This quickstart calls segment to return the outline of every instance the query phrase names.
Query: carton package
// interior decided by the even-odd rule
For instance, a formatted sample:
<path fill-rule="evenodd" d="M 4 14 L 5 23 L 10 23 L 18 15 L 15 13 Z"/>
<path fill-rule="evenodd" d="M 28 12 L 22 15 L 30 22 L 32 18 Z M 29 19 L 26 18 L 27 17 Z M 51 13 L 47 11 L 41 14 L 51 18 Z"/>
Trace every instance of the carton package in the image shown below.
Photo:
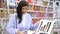
<path fill-rule="evenodd" d="M 0 0 L 0 8 L 4 8 L 4 0 Z"/>

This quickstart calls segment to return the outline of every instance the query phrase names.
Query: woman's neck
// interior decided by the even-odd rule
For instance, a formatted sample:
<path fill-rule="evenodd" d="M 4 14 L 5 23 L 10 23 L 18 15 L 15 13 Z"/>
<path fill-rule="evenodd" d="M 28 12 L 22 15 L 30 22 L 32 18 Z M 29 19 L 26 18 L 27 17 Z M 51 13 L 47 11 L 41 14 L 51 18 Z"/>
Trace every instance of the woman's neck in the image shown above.
<path fill-rule="evenodd" d="M 25 14 L 27 13 L 22 13 Z"/>

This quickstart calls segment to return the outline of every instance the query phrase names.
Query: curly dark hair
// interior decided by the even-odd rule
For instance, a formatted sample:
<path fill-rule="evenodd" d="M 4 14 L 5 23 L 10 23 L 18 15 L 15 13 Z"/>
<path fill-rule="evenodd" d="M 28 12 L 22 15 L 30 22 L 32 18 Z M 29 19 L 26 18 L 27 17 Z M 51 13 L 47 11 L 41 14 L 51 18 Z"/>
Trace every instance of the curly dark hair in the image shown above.
<path fill-rule="evenodd" d="M 19 23 L 21 23 L 22 19 L 22 7 L 24 6 L 28 6 L 28 2 L 26 1 L 20 1 L 20 2 L 17 7 L 16 12 L 17 10 L 17 16 L 19 20 Z"/>

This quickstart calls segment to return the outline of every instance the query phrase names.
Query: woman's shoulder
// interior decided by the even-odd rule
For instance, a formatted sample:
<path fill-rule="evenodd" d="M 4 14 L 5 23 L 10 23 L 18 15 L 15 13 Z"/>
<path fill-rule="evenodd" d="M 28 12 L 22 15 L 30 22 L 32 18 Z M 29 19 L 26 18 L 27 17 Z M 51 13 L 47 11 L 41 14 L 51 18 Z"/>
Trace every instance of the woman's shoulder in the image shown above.
<path fill-rule="evenodd" d="M 26 13 L 26 17 L 28 18 L 32 18 L 32 16 L 28 13 Z"/>
<path fill-rule="evenodd" d="M 27 16 L 32 16 L 28 13 L 26 13 Z"/>

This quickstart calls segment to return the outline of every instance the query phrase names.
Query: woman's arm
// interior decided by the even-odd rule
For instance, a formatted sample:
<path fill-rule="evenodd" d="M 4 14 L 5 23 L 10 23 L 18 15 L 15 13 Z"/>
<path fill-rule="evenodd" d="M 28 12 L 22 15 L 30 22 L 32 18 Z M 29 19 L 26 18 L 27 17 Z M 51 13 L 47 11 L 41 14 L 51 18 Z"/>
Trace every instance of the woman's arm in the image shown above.
<path fill-rule="evenodd" d="M 7 24 L 7 29 L 6 29 L 9 34 L 15 34 L 16 33 L 18 29 L 13 28 L 16 26 L 15 23 L 16 25 L 15 21 L 16 23 L 15 19 L 15 15 L 13 13 L 9 19 L 8 26 Z"/>
<path fill-rule="evenodd" d="M 32 30 L 38 29 L 37 28 L 39 24 L 39 20 L 38 22 L 34 24 L 32 22 L 31 29 Z"/>
<path fill-rule="evenodd" d="M 32 21 L 32 17 L 29 15 L 27 15 L 26 20 L 27 25 L 26 23 L 27 26 L 25 26 L 29 28 L 27 29 L 33 30 L 37 28 L 39 24 L 39 20 L 37 23 L 33 24 Z"/>

